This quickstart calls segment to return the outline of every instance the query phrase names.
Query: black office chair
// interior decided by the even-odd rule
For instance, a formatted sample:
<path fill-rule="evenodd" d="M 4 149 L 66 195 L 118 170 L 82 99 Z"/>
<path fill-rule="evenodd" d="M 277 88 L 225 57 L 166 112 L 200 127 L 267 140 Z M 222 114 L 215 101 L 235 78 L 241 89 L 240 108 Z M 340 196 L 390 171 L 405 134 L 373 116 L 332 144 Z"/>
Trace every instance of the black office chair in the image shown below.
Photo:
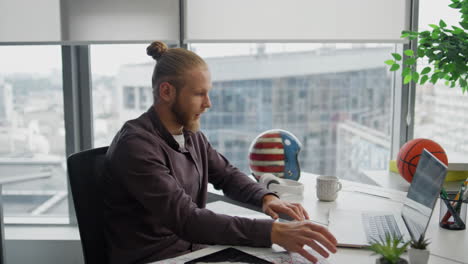
<path fill-rule="evenodd" d="M 103 200 L 100 194 L 99 186 L 104 170 L 105 155 L 107 151 L 108 147 L 103 147 L 92 149 L 73 154 L 68 157 L 67 161 L 69 180 L 79 228 L 85 263 L 88 264 L 103 264 L 108 263 L 107 250 L 103 226 Z"/>

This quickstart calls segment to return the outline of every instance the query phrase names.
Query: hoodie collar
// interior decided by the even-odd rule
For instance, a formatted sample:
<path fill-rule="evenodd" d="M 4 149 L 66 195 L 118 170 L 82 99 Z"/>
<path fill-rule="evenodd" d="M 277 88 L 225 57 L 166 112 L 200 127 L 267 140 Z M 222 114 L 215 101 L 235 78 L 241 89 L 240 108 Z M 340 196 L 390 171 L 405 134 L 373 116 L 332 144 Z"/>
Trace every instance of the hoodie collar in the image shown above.
<path fill-rule="evenodd" d="M 191 137 L 193 133 L 193 132 L 184 128 L 183 131 L 184 136 L 185 140 L 185 144 L 186 148 L 185 148 L 181 147 L 174 138 L 172 134 L 167 130 L 153 106 L 151 106 L 148 110 L 147 112 L 149 116 L 153 126 L 157 134 L 172 148 L 180 152 L 187 152 L 186 147 L 187 148 L 191 146 Z"/>

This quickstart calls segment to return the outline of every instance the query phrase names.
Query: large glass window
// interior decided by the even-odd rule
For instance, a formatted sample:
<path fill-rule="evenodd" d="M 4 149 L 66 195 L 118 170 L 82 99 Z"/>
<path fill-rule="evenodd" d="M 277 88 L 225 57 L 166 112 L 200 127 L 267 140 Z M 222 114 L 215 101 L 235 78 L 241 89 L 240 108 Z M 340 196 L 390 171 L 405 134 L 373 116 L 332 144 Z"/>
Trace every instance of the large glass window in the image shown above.
<path fill-rule="evenodd" d="M 148 44 L 124 44 L 120 45 L 95 45 L 91 46 L 91 60 L 92 82 L 94 137 L 94 147 L 109 146 L 116 133 L 121 127 L 125 121 L 136 118 L 144 111 L 146 111 L 153 103 L 152 95 L 151 80 L 152 73 L 155 62 L 152 58 L 146 55 L 146 48 Z"/>
<path fill-rule="evenodd" d="M 129 86 L 125 86 L 124 88 L 123 86 L 123 92 L 124 108 L 132 110 L 133 109 L 135 109 L 136 104 L 135 100 L 136 94 L 136 87 Z"/>
<path fill-rule="evenodd" d="M 354 181 L 369 182 L 365 172 L 369 170 L 382 170 L 387 168 L 390 157 L 392 108 L 392 76 L 383 62 L 396 47 L 389 44 L 191 44 L 190 49 L 196 52 L 206 60 L 212 73 L 213 85 L 211 92 L 212 108 L 202 118 L 202 128 L 213 145 L 235 165 L 248 174 L 248 149 L 255 136 L 268 129 L 277 128 L 288 130 L 297 136 L 304 146 L 299 156 L 302 171 L 333 175 Z"/>
<path fill-rule="evenodd" d="M 210 94 L 213 106 L 202 118 L 202 128 L 215 148 L 222 153 L 237 167 L 249 174 L 248 161 L 248 149 L 252 140 L 260 133 L 268 129 L 278 128 L 290 131 L 298 137 L 303 146 L 299 158 L 302 170 L 307 172 L 336 175 L 353 181 L 370 182 L 365 171 L 387 169 L 390 152 L 392 110 L 392 74 L 383 62 L 397 47 L 393 44 L 238 44 L 193 44 L 188 47 L 206 60 L 212 73 L 213 88 Z M 93 80 L 93 98 L 95 147 L 109 145 L 115 134 L 125 121 L 136 118 L 152 104 L 151 76 L 155 61 L 145 54 L 146 44 L 138 45 L 97 45 L 91 47 L 91 64 Z"/>
<path fill-rule="evenodd" d="M 6 223 L 36 223 L 40 222 L 59 223 L 68 221 L 68 195 L 66 181 L 64 112 L 63 104 L 61 50 L 60 46 L 0 46 L 0 177 L 14 181 L 3 185 L 4 214 Z"/>
<path fill-rule="evenodd" d="M 468 98 L 466 94 L 463 94 L 460 87 L 449 88 L 441 81 L 435 85 L 428 82 L 424 86 L 417 85 L 416 90 L 414 138 L 427 138 L 438 142 L 446 151 L 449 161 L 455 163 L 468 163 L 468 139 L 465 132 L 468 128 L 468 117 L 466 113 L 468 110 Z M 461 20 L 461 14 L 456 10 L 449 7 L 450 1 L 429 0 L 420 2 L 419 26 L 420 30 L 426 30 L 431 28 L 427 24 L 438 24 L 441 18 L 449 25 L 461 26 L 457 23 Z M 427 62 L 423 62 L 418 65 L 419 70 L 428 66 Z"/>

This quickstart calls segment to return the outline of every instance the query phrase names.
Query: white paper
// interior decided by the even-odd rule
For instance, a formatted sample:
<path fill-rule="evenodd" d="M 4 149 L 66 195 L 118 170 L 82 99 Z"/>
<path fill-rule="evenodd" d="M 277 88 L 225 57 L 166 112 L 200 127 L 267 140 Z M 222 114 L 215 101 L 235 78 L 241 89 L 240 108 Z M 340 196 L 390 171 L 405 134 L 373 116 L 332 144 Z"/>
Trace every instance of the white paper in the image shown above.
<path fill-rule="evenodd" d="M 345 191 L 359 193 L 366 195 L 369 195 L 384 198 L 390 199 L 394 201 L 402 203 L 405 199 L 405 193 L 402 192 L 400 193 L 394 191 L 386 190 L 382 188 L 376 189 L 369 187 L 353 186 L 349 186 L 345 188 L 341 191 Z"/>

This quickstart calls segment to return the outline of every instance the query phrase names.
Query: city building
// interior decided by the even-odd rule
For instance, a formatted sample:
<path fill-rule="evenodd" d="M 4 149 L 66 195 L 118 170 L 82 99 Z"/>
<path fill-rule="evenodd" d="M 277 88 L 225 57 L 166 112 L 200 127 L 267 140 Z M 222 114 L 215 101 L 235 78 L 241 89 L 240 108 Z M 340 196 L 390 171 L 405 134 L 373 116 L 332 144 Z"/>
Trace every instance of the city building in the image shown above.
<path fill-rule="evenodd" d="M 0 78 L 0 126 L 6 126 L 8 121 L 9 123 L 13 118 L 12 119 L 13 111 L 13 101 L 12 86 L 1 77 Z"/>
<path fill-rule="evenodd" d="M 299 158 L 302 170 L 319 174 L 335 175 L 353 180 L 368 181 L 359 173 L 359 169 L 387 169 L 389 154 L 391 118 L 391 77 L 382 61 L 391 51 L 391 47 L 361 47 L 350 49 L 336 49 L 329 46 L 311 51 L 276 53 L 269 53 L 259 50 L 256 55 L 216 57 L 205 58 L 212 74 L 213 88 L 210 93 L 212 108 L 202 116 L 202 128 L 214 147 L 245 173 L 249 173 L 248 160 L 248 150 L 253 139 L 263 131 L 274 128 L 285 129 L 296 135 L 303 145 Z M 122 124 L 127 120 L 135 118 L 153 104 L 149 77 L 154 66 L 153 64 L 124 65 L 117 76 L 118 111 L 118 124 Z M 369 161 L 373 155 L 360 156 L 344 150 L 358 148 L 353 141 L 357 136 L 362 143 L 368 142 L 368 149 L 383 152 L 378 161 L 374 160 L 372 166 Z M 356 134 L 354 130 L 347 130 L 347 133 L 338 133 L 340 125 L 345 123 L 351 125 L 355 124 L 367 130 Z M 351 160 L 353 164 L 361 164 L 351 172 L 348 162 L 339 162 L 338 158 Z M 380 133 L 383 142 L 374 142 L 372 133 Z"/>

